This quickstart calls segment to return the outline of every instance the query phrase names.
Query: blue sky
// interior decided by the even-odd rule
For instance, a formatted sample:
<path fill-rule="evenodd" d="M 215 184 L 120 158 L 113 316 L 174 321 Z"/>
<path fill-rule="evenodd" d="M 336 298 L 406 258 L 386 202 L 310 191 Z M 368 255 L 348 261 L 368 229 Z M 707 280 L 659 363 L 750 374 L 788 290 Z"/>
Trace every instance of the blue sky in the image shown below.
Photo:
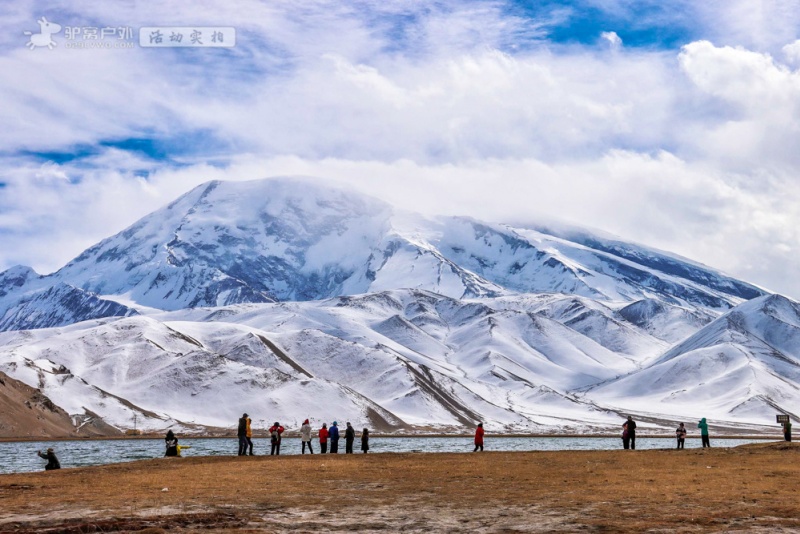
<path fill-rule="evenodd" d="M 9 74 L 0 81 L 0 173 L 0 270 L 22 262 L 42 272 L 53 271 L 99 240 L 123 228 L 192 187 L 210 179 L 242 180 L 297 173 L 345 183 L 402 207 L 429 213 L 465 214 L 493 220 L 557 218 L 684 255 L 766 287 L 800 298 L 800 281 L 795 281 L 800 233 L 797 138 L 800 127 L 800 42 L 800 5 L 786 0 L 670 1 L 595 0 L 569 1 L 306 2 L 204 1 L 185 6 L 166 1 L 117 5 L 78 1 L 30 2 L 19 0 L 0 4 L 0 16 L 9 30 L 0 36 L 0 69 Z M 217 49 L 106 48 L 73 48 L 65 28 L 125 27 L 196 25 L 235 27 L 236 47 Z M 52 37 L 56 48 L 27 49 L 25 31 L 38 32 L 41 16 L 64 27 Z"/>

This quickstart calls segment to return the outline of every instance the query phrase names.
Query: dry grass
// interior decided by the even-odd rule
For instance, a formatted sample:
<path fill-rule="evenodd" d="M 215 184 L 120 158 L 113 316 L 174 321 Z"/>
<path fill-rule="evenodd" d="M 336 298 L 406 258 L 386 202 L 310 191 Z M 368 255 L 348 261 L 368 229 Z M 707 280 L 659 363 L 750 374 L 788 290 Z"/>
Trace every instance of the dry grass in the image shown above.
<path fill-rule="evenodd" d="M 646 532 L 785 531 L 800 529 L 800 505 L 794 485 L 800 476 L 800 444 L 766 443 L 730 449 L 692 450 L 429 454 L 329 455 L 270 457 L 221 457 L 162 459 L 49 473 L 0 475 L 0 531 L 24 532 L 157 531 L 165 529 L 178 532 L 198 528 L 211 532 L 237 528 L 257 532 L 316 532 L 323 530 L 489 532 L 570 532 L 577 531 Z"/>

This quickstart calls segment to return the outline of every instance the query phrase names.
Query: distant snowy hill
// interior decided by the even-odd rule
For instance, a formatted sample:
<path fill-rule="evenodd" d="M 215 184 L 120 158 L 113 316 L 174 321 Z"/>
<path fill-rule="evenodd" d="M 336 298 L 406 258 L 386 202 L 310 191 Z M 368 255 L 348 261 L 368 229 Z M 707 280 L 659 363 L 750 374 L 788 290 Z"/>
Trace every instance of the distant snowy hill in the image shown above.
<path fill-rule="evenodd" d="M 666 352 L 644 368 L 620 379 L 608 382 L 590 390 L 585 397 L 604 404 L 629 404 L 632 398 L 660 413 L 688 413 L 725 420 L 748 419 L 770 419 L 776 412 L 797 414 L 796 407 L 800 394 L 800 304 L 778 295 L 767 295 L 745 303 L 712 322 Z"/>
<path fill-rule="evenodd" d="M 650 425 L 670 425 L 673 416 L 712 414 L 732 425 L 763 425 L 770 410 L 787 411 L 800 397 L 794 366 L 800 351 L 794 343 L 797 304 L 677 256 L 580 230 L 531 225 L 488 223 L 465 217 L 430 218 L 395 210 L 379 200 L 306 180 L 274 179 L 249 182 L 209 182 L 84 252 L 56 273 L 42 277 L 24 266 L 0 273 L 0 371 L 38 389 L 70 414 L 101 418 L 119 428 L 130 428 L 134 414 L 142 428 L 230 427 L 242 411 L 294 425 L 306 418 L 345 419 L 384 430 L 459 429 L 481 419 L 496 429 L 549 431 L 599 430 L 615 424 L 621 413 L 642 414 Z M 745 333 L 730 325 L 748 325 Z"/>

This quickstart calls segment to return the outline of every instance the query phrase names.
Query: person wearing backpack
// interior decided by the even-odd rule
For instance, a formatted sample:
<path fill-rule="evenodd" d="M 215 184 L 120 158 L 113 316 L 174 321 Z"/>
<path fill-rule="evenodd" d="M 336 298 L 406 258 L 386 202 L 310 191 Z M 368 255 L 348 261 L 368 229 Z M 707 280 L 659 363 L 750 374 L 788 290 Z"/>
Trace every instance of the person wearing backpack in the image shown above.
<path fill-rule="evenodd" d="M 284 429 L 279 423 L 280 422 L 275 422 L 273 426 L 269 429 L 271 441 L 271 455 L 279 455 L 282 436 Z"/>
<path fill-rule="evenodd" d="M 338 452 L 339 431 L 336 420 L 334 421 L 331 426 L 329 430 L 330 446 L 330 454 L 337 454 Z"/>
<path fill-rule="evenodd" d="M 346 425 L 345 435 L 346 445 L 346 454 L 353 454 L 353 445 L 355 437 L 355 431 L 350 422 L 347 422 Z"/>
<path fill-rule="evenodd" d="M 676 429 L 677 445 L 677 449 L 684 449 L 685 438 L 687 434 L 687 431 L 684 425 L 684 423 L 680 423 L 678 428 Z"/>
<path fill-rule="evenodd" d="M 321 451 L 321 454 L 325 454 L 327 451 L 328 438 L 329 434 L 326 423 L 322 423 L 322 427 L 318 432 Z"/>
<path fill-rule="evenodd" d="M 307 445 L 311 455 L 313 451 L 311 443 L 311 427 L 308 419 L 306 419 L 301 427 L 301 437 L 302 449 L 301 454 L 305 454 L 305 449 Z"/>

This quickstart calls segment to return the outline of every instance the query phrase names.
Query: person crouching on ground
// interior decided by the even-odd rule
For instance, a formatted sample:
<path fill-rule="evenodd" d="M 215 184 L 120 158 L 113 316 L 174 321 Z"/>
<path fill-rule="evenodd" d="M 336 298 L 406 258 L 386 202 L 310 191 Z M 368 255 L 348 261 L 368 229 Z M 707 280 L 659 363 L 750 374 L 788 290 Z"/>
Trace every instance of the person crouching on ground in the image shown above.
<path fill-rule="evenodd" d="M 178 439 L 174 434 L 172 430 L 169 430 L 165 437 L 165 445 L 166 449 L 165 453 L 165 457 L 175 457 L 179 456 L 178 449 Z"/>
<path fill-rule="evenodd" d="M 680 423 L 678 428 L 676 429 L 677 445 L 677 449 L 684 449 L 685 438 L 687 434 L 687 431 L 684 425 L 684 423 Z"/>
<path fill-rule="evenodd" d="M 318 432 L 321 451 L 321 454 L 325 454 L 327 451 L 327 445 L 329 432 L 328 431 L 326 423 L 322 423 L 322 427 Z"/>
<path fill-rule="evenodd" d="M 273 426 L 269 429 L 271 441 L 271 455 L 280 455 L 280 450 L 281 442 L 284 429 L 279 423 L 280 422 L 275 422 Z"/>
<path fill-rule="evenodd" d="M 37 455 L 42 458 L 49 462 L 44 466 L 46 471 L 52 470 L 56 470 L 61 468 L 60 463 L 55 454 L 53 448 L 48 448 L 46 453 L 42 453 L 41 451 L 37 451 Z"/>
<path fill-rule="evenodd" d="M 484 433 L 483 424 L 482 422 L 478 424 L 475 432 L 474 441 L 475 448 L 474 448 L 473 452 L 478 452 L 479 448 L 482 453 L 484 449 Z"/>
<path fill-rule="evenodd" d="M 311 455 L 313 452 L 311 441 L 311 427 L 308 419 L 306 419 L 301 427 L 301 435 L 302 449 L 301 454 L 305 454 L 305 449 L 307 445 Z"/>
<path fill-rule="evenodd" d="M 362 432 L 361 439 L 361 449 L 363 453 L 367 453 L 369 449 L 369 432 L 367 428 L 364 428 Z"/>

